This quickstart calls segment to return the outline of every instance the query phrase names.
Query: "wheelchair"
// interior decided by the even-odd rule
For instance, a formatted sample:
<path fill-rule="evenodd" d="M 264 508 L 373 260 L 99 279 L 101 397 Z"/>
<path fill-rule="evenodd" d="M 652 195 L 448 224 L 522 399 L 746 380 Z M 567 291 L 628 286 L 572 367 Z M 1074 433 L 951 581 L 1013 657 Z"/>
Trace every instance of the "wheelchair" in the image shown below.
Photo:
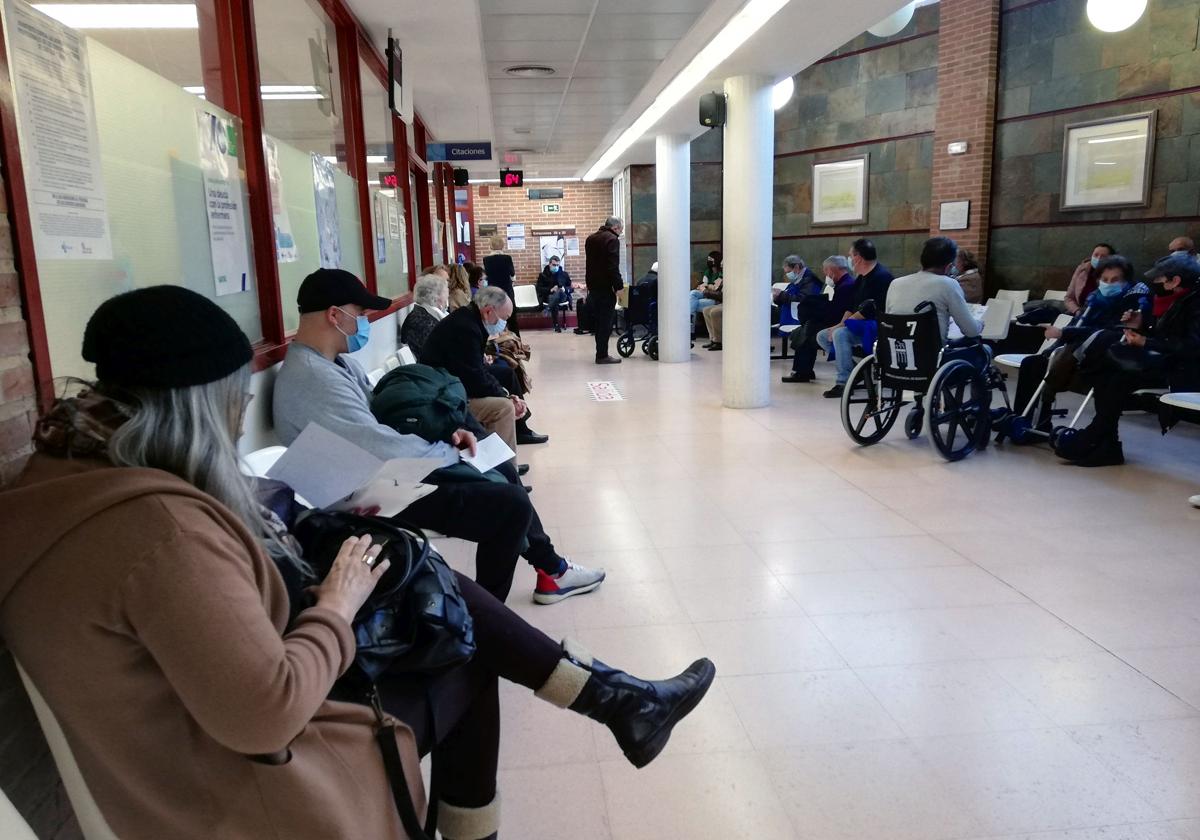
<path fill-rule="evenodd" d="M 657 328 L 657 290 L 636 285 L 628 287 L 628 304 L 624 311 L 622 329 L 616 344 L 618 353 L 625 358 L 632 357 L 637 341 L 641 341 L 642 352 L 657 362 L 659 355 L 659 342 Z"/>
<path fill-rule="evenodd" d="M 889 433 L 910 401 L 905 399 L 906 391 L 915 395 L 904 421 L 905 434 L 910 440 L 920 436 L 927 421 L 931 443 L 946 461 L 958 461 L 977 450 L 986 448 L 994 424 L 1004 422 L 1012 413 L 1004 378 L 992 362 L 992 349 L 979 338 L 962 338 L 943 345 L 936 311 L 930 303 L 922 303 L 912 315 L 889 314 L 880 316 L 874 350 L 857 364 L 844 388 L 840 407 L 843 426 L 850 438 L 864 447 L 878 443 Z M 994 391 L 1000 391 L 1004 406 L 992 409 Z"/>

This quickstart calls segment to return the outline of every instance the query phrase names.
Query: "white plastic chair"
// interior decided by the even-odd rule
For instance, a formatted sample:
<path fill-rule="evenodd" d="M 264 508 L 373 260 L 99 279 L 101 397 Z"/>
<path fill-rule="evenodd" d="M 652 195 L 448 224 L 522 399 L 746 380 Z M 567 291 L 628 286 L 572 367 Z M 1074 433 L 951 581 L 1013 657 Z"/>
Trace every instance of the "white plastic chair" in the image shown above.
<path fill-rule="evenodd" d="M 417 361 L 415 354 L 410 347 L 406 345 L 399 348 L 396 355 L 401 366 L 415 364 Z"/>
<path fill-rule="evenodd" d="M 521 310 L 525 310 L 530 309 L 535 310 L 540 308 L 535 285 L 531 284 L 523 284 L 514 287 L 514 304 L 516 309 Z"/>
<path fill-rule="evenodd" d="M 82 833 L 86 840 L 119 840 L 108 825 L 88 788 L 61 727 L 53 713 L 25 670 L 17 662 L 16 667 L 27 692 L 60 774 Z M 9 835 L 5 832 L 2 836 L 7 839 Z"/>
<path fill-rule="evenodd" d="M 0 836 L 6 840 L 37 840 L 35 834 L 4 793 L 0 790 Z"/>
<path fill-rule="evenodd" d="M 255 451 L 243 456 L 243 464 L 247 474 L 259 477 L 266 477 L 268 472 L 271 468 L 286 451 L 286 446 L 269 446 Z"/>
<path fill-rule="evenodd" d="M 1008 300 L 1012 301 L 1018 306 L 1024 304 L 1029 298 L 1030 293 L 1029 289 L 1021 290 L 1003 289 L 998 291 L 996 297 L 1001 300 Z"/>
<path fill-rule="evenodd" d="M 1012 353 L 1010 354 L 1001 354 L 995 357 L 994 361 L 999 365 L 1019 370 L 1021 362 L 1031 354 Z M 1074 317 L 1069 314 L 1062 314 L 1055 319 L 1054 326 L 1061 329 L 1069 326 Z M 1056 339 L 1047 338 L 1037 352 L 1042 353 L 1054 346 Z"/>
<path fill-rule="evenodd" d="M 1050 301 L 1065 301 L 1067 292 L 1064 290 L 1046 290 L 1043 295 L 1043 300 Z"/>

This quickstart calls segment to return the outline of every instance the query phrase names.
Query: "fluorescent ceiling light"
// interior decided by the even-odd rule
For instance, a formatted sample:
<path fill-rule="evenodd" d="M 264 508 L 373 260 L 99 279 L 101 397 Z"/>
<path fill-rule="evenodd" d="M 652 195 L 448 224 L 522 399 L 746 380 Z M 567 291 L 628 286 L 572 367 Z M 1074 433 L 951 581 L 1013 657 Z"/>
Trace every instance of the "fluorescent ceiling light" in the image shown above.
<path fill-rule="evenodd" d="M 78 29 L 199 29 L 196 8 L 193 4 L 121 3 L 72 4 L 63 3 L 33 4 L 35 9 L 70 27 Z"/>
<path fill-rule="evenodd" d="M 777 111 L 785 105 L 792 98 L 795 88 L 793 77 L 789 76 L 777 83 L 772 90 L 772 108 Z"/>
<path fill-rule="evenodd" d="M 535 178 L 525 178 L 523 182 L 530 183 L 568 182 L 577 182 L 581 180 L 579 177 L 561 177 L 557 178 L 551 177 L 537 177 Z"/>
<path fill-rule="evenodd" d="M 388 158 L 383 155 L 367 155 L 366 160 L 367 164 L 383 164 L 388 162 Z"/>
<path fill-rule="evenodd" d="M 469 179 L 469 184 L 483 184 L 500 183 L 500 179 L 498 177 L 493 179 Z"/>
<path fill-rule="evenodd" d="M 790 0 L 750 0 L 658 95 L 652 103 L 617 139 L 587 172 L 583 178 L 586 182 L 594 180 L 673 107 L 702 82 L 725 60 L 772 18 Z"/>
<path fill-rule="evenodd" d="M 318 87 L 311 85 L 260 85 L 261 96 L 262 100 L 323 100 L 325 96 Z M 183 86 L 184 91 L 204 98 L 205 86 Z"/>

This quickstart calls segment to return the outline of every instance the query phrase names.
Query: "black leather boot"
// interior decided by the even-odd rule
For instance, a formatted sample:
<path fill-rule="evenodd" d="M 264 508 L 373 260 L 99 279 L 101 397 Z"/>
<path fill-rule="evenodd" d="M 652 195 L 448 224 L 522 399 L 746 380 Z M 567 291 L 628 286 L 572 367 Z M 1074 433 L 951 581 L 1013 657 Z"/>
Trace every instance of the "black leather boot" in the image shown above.
<path fill-rule="evenodd" d="M 710 688 L 716 672 L 713 663 L 705 658 L 698 660 L 676 677 L 659 681 L 646 681 L 612 668 L 597 660 L 571 640 L 564 640 L 564 656 L 546 683 L 537 693 L 540 698 L 589 717 L 607 726 L 613 734 L 627 759 L 637 768 L 644 767 L 657 757 L 669 740 L 673 727 L 696 707 Z"/>

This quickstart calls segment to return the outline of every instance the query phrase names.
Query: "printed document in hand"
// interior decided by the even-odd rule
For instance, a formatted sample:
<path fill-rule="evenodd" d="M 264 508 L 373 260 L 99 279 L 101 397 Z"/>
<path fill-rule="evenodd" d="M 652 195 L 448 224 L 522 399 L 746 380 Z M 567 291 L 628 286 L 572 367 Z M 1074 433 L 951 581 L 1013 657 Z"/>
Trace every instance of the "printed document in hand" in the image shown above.
<path fill-rule="evenodd" d="M 437 489 L 420 481 L 441 465 L 430 459 L 395 459 L 384 461 L 315 423 L 310 423 L 267 473 L 268 477 L 285 482 L 298 494 L 319 508 L 342 510 L 377 507 L 379 516 L 394 517 L 415 501 Z"/>
<path fill-rule="evenodd" d="M 465 452 L 461 453 L 462 461 L 471 465 L 481 473 L 485 472 L 515 457 L 513 450 L 496 434 L 492 433 L 477 442 L 476 455 L 471 456 Z"/>

